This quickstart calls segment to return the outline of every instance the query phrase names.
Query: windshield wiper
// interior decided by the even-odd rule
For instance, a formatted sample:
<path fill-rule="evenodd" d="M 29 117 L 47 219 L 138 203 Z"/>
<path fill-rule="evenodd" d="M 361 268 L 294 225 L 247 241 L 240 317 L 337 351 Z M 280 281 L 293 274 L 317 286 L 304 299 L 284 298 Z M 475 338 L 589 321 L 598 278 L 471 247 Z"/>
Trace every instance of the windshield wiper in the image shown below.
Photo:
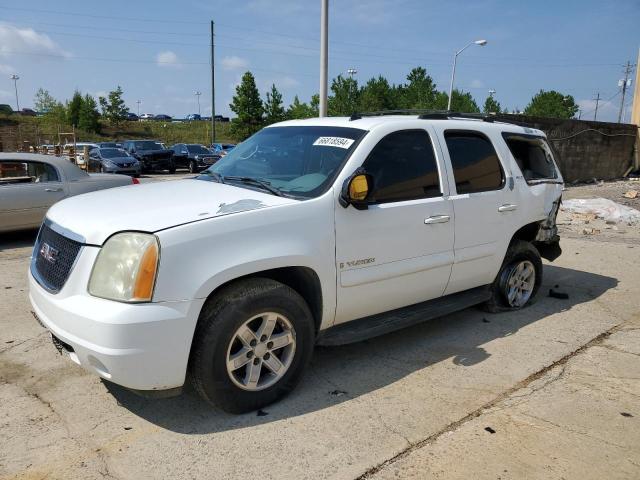
<path fill-rule="evenodd" d="M 277 196 L 286 197 L 284 196 L 288 196 L 283 192 L 266 181 L 251 177 L 239 176 L 225 176 L 224 180 L 238 181 L 242 183 L 259 186 L 264 189 Z"/>
<path fill-rule="evenodd" d="M 224 184 L 224 177 L 220 174 L 216 172 L 210 171 L 205 171 L 200 174 L 202 175 L 206 175 L 212 177 L 216 182 Z"/>

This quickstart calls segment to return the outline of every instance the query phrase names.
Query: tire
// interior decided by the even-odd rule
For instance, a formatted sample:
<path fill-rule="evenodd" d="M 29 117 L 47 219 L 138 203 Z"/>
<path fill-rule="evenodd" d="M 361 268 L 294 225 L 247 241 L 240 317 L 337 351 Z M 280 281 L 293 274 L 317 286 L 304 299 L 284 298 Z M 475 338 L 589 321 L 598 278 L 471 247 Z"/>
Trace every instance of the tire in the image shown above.
<path fill-rule="evenodd" d="M 193 173 L 197 173 L 198 171 L 197 165 L 195 161 L 191 160 L 189 163 L 188 168 L 189 172 L 193 174 Z"/>
<path fill-rule="evenodd" d="M 174 174 L 176 171 L 176 167 L 174 162 L 170 162 L 169 165 L 168 170 L 170 174 Z"/>
<path fill-rule="evenodd" d="M 484 310 L 493 313 L 518 310 L 530 305 L 538 291 L 542 280 L 542 263 L 540 254 L 532 243 L 520 240 L 515 240 L 510 244 L 501 267 L 491 287 L 491 298 L 483 306 Z M 526 273 L 533 267 L 533 273 Z M 516 288 L 519 284 L 522 288 Z M 520 290 L 522 295 L 517 294 Z"/>
<path fill-rule="evenodd" d="M 243 413 L 259 409 L 280 399 L 295 388 L 312 356 L 315 337 L 314 321 L 308 305 L 300 295 L 288 286 L 267 278 L 251 278 L 231 284 L 207 301 L 202 309 L 194 337 L 189 367 L 189 373 L 196 391 L 209 403 L 231 413 Z M 274 346 L 274 342 L 245 334 L 242 341 L 238 333 L 245 327 L 259 333 L 267 317 L 277 324 L 270 339 L 283 344 L 289 339 L 294 340 L 283 347 Z M 276 360 L 285 368 L 279 375 L 266 366 Z M 227 360 L 236 358 L 241 364 L 247 356 L 249 360 L 235 370 L 227 365 Z M 259 381 L 251 383 L 249 372 L 250 368 L 258 372 Z M 249 337 L 253 343 L 246 342 Z M 270 347 L 271 351 L 264 350 Z"/>

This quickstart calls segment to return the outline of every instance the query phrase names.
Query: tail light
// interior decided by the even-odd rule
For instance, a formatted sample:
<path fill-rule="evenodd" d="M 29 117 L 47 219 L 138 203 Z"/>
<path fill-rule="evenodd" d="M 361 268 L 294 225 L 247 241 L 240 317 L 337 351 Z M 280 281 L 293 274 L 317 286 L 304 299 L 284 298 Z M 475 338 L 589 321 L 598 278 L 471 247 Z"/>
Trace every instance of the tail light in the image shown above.
<path fill-rule="evenodd" d="M 140 182 L 137 178 L 133 177 L 132 178 L 132 184 L 140 184 Z"/>

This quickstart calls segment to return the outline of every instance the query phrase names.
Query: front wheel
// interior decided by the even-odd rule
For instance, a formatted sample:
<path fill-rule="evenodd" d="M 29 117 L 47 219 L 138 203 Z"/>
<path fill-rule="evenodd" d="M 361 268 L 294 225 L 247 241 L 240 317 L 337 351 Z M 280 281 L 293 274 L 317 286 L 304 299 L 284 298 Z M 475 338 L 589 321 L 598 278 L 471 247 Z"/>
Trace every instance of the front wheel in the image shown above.
<path fill-rule="evenodd" d="M 191 160 L 189 163 L 188 168 L 190 173 L 197 173 L 198 169 L 197 167 L 197 163 L 195 161 Z"/>
<path fill-rule="evenodd" d="M 201 314 L 194 338 L 190 363 L 190 372 L 195 388 L 204 399 L 230 413 L 241 413 L 258 409 L 280 399 L 293 389 L 301 378 L 304 368 L 311 358 L 314 342 L 314 321 L 308 306 L 302 297 L 290 287 L 270 279 L 262 278 L 252 278 L 235 283 L 225 288 L 206 303 Z"/>
<path fill-rule="evenodd" d="M 505 258 L 496 278 L 491 287 L 491 298 L 483 305 L 487 311 L 494 312 L 517 310 L 530 304 L 538 291 L 542 280 L 542 262 L 538 250 L 529 242 L 518 240 L 511 243 L 506 253 Z"/>

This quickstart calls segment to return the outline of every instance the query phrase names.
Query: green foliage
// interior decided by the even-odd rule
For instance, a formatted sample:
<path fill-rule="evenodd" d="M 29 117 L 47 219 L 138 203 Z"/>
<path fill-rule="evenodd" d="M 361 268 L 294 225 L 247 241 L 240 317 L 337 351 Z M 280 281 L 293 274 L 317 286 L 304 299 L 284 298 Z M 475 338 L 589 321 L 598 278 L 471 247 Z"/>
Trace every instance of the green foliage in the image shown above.
<path fill-rule="evenodd" d="M 272 84 L 271 91 L 266 93 L 266 100 L 264 103 L 265 120 L 265 125 L 268 125 L 282 121 L 286 119 L 286 114 L 282 99 L 282 95 L 276 88 L 275 84 Z"/>
<path fill-rule="evenodd" d="M 52 109 L 60 103 L 46 90 L 42 88 L 39 88 L 36 93 L 34 97 L 34 107 L 36 111 L 46 113 Z"/>
<path fill-rule="evenodd" d="M 299 119 L 310 118 L 316 116 L 311 106 L 305 103 L 300 101 L 296 94 L 292 103 L 289 107 L 286 114 L 288 119 Z"/>
<path fill-rule="evenodd" d="M 83 98 L 81 94 L 78 90 L 75 90 L 72 99 L 68 101 L 66 107 L 67 121 L 70 125 L 78 127 L 80 112 L 83 102 Z"/>
<path fill-rule="evenodd" d="M 562 118 L 566 119 L 573 118 L 578 111 L 578 107 L 575 102 L 573 96 L 569 95 L 564 95 L 561 93 L 553 90 L 549 91 L 540 90 L 531 100 L 523 112 L 528 115 L 557 118 Z"/>
<path fill-rule="evenodd" d="M 378 78 L 371 78 L 363 88 L 360 94 L 360 106 L 361 110 L 366 112 L 371 111 L 376 111 L 394 109 L 396 105 L 396 95 L 392 88 L 384 77 L 378 75 Z"/>
<path fill-rule="evenodd" d="M 119 85 L 114 91 L 110 91 L 108 95 L 108 99 L 104 97 L 99 97 L 99 102 L 104 116 L 111 124 L 116 126 L 122 123 L 127 117 L 128 110 L 123 99 L 122 100 L 123 90 Z"/>
<path fill-rule="evenodd" d="M 13 110 L 11 106 L 7 104 L 0 104 L 0 114 L 9 115 L 13 113 Z"/>
<path fill-rule="evenodd" d="M 310 107 L 312 112 L 312 117 L 318 117 L 319 115 L 319 94 L 314 94 L 311 99 L 310 103 Z"/>
<path fill-rule="evenodd" d="M 251 72 L 247 71 L 243 76 L 240 84 L 236 88 L 236 96 L 235 94 L 229 108 L 238 116 L 232 120 L 231 130 L 233 135 L 241 141 L 247 138 L 262 128 L 263 122 L 264 107 L 258 90 L 256 86 L 255 79 Z"/>
<path fill-rule="evenodd" d="M 415 67 L 411 71 L 407 76 L 408 84 L 398 87 L 399 104 L 399 108 L 410 109 L 435 109 L 437 91 L 436 90 L 436 85 L 423 67 Z"/>
<path fill-rule="evenodd" d="M 332 80 L 331 90 L 334 94 L 328 98 L 328 116 L 348 116 L 358 111 L 359 107 L 360 92 L 358 86 L 357 80 L 350 78 L 345 78 L 340 75 Z"/>
<path fill-rule="evenodd" d="M 484 104 L 483 111 L 483 112 L 488 114 L 491 113 L 500 113 L 502 112 L 502 108 L 499 102 L 491 95 L 489 95 L 486 99 Z"/>
<path fill-rule="evenodd" d="M 83 99 L 82 105 L 79 113 L 78 126 L 80 129 L 88 132 L 96 133 L 100 131 L 99 118 L 99 113 L 97 110 L 97 104 L 94 98 L 88 94 Z"/>
<path fill-rule="evenodd" d="M 453 89 L 451 111 L 466 113 L 480 113 L 480 109 L 470 93 L 460 91 L 457 89 Z M 444 92 L 437 92 L 435 102 L 435 110 L 446 110 L 448 102 L 448 95 Z"/>

